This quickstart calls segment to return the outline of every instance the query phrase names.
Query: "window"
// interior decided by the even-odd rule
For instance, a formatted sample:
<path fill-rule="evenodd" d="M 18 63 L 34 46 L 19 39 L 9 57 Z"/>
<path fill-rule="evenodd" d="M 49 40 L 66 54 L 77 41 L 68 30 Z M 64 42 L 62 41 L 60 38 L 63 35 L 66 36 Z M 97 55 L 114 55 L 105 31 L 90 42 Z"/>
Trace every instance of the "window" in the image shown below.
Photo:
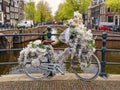
<path fill-rule="evenodd" d="M 113 22 L 113 16 L 108 16 L 108 22 Z"/>
<path fill-rule="evenodd" d="M 19 14 L 15 13 L 15 19 L 18 19 L 18 15 Z"/>
<path fill-rule="evenodd" d="M 7 15 L 7 20 L 9 20 L 10 19 L 10 15 L 8 13 Z"/>
<path fill-rule="evenodd" d="M 10 13 L 9 12 L 9 7 L 6 7 L 6 12 Z"/>
<path fill-rule="evenodd" d="M 2 1 L 3 0 L 0 0 L 0 4 Z"/>
<path fill-rule="evenodd" d="M 119 17 L 115 16 L 115 25 L 118 25 L 118 18 Z"/>
<path fill-rule="evenodd" d="M 10 6 L 10 11 L 14 12 L 14 7 Z"/>
<path fill-rule="evenodd" d="M 18 8 L 14 8 L 14 12 L 18 12 Z"/>
<path fill-rule="evenodd" d="M 2 13 L 0 13 L 0 21 L 2 21 Z"/>
<path fill-rule="evenodd" d="M 108 8 L 108 12 L 110 12 L 110 8 Z"/>
<path fill-rule="evenodd" d="M 14 18 L 14 13 L 10 13 L 10 17 L 13 18 Z"/>
<path fill-rule="evenodd" d="M 2 11 L 2 8 L 0 3 L 0 11 Z"/>
<path fill-rule="evenodd" d="M 105 22 L 105 16 L 101 16 L 100 18 L 101 22 Z"/>
<path fill-rule="evenodd" d="M 105 14 L 106 13 L 105 8 L 105 6 L 103 6 L 103 14 Z"/>
<path fill-rule="evenodd" d="M 11 4 L 13 7 L 13 1 L 11 0 Z"/>

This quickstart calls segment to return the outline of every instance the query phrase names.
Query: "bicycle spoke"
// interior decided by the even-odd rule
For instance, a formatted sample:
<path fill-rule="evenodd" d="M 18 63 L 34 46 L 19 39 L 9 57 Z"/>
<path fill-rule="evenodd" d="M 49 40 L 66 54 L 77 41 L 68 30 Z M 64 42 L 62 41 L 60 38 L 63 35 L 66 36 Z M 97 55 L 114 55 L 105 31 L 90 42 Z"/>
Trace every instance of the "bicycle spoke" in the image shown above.
<path fill-rule="evenodd" d="M 28 77 L 29 77 L 35 80 L 41 80 L 45 78 L 49 75 L 50 71 L 45 67 L 44 68 L 45 64 L 41 65 L 43 64 L 39 65 L 41 66 L 35 67 L 30 64 L 26 64 L 24 67 L 24 71 Z"/>
<path fill-rule="evenodd" d="M 96 79 L 98 75 L 99 75 L 101 67 L 100 68 L 100 64 L 96 56 L 95 55 L 91 55 L 91 58 L 90 56 L 89 60 L 85 60 L 87 59 L 83 60 L 79 61 L 81 60 L 76 57 L 73 57 L 75 58 L 71 61 L 72 63 L 71 62 L 72 66 L 72 68 L 73 72 L 77 75 L 75 76 L 79 76 L 77 77 L 79 78 L 86 81 L 90 81 L 95 79 L 95 77 Z M 73 63 L 77 61 L 80 63 Z M 82 56 L 81 59 L 83 59 Z M 89 63 L 87 62 L 89 61 Z"/>

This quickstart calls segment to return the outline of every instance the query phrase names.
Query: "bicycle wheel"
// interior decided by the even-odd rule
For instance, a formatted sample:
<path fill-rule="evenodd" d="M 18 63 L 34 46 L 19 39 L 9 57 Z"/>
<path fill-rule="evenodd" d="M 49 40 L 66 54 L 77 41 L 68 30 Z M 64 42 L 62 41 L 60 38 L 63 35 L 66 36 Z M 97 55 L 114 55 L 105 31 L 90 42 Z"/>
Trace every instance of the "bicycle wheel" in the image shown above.
<path fill-rule="evenodd" d="M 78 59 L 75 55 L 74 57 L 71 61 L 71 67 L 76 76 L 81 79 L 85 81 L 90 81 L 96 79 L 100 72 L 101 68 L 100 62 L 99 61 L 97 57 L 93 54 L 88 58 L 90 59 L 86 60 L 86 57 L 84 55 L 80 55 L 82 56 Z"/>
<path fill-rule="evenodd" d="M 43 66 L 47 66 L 48 64 L 48 62 L 46 61 L 42 61 L 44 62 L 40 62 L 40 65 L 36 67 L 35 67 L 30 63 L 32 62 L 29 62 L 25 63 L 24 68 L 23 66 L 23 70 L 27 76 L 34 80 L 41 80 L 49 76 L 47 75 L 50 75 L 50 71 L 49 71 Z"/>

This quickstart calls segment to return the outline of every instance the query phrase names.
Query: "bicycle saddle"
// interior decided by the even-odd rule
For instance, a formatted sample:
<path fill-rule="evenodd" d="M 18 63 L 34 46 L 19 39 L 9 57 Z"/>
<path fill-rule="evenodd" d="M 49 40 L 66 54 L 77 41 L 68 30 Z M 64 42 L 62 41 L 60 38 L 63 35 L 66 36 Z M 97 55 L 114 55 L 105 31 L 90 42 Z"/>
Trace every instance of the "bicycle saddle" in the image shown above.
<path fill-rule="evenodd" d="M 56 41 L 53 40 L 45 40 L 44 39 L 43 44 L 47 45 L 52 43 Z"/>

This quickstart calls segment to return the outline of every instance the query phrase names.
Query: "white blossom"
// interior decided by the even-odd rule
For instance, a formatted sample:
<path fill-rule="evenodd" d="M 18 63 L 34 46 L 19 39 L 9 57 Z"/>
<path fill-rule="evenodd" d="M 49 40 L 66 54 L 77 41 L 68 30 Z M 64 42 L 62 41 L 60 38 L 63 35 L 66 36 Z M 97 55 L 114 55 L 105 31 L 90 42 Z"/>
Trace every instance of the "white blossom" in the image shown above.
<path fill-rule="evenodd" d="M 39 46 L 43 45 L 41 41 L 42 40 L 37 40 L 33 42 L 30 42 L 27 46 L 27 47 L 20 51 L 20 55 L 18 59 L 19 63 L 24 62 L 30 61 L 31 63 L 34 67 L 39 66 L 40 62 L 40 59 L 41 61 L 43 57 L 47 52 L 46 48 L 43 46 L 45 48 L 39 47 Z"/>
<path fill-rule="evenodd" d="M 38 45 L 42 43 L 41 40 L 37 40 L 33 42 L 33 44 Z"/>
<path fill-rule="evenodd" d="M 86 29 L 88 28 L 84 26 L 83 23 L 82 15 L 77 11 L 75 12 L 74 13 L 74 19 L 70 20 L 73 21 L 71 22 L 75 24 L 75 28 L 70 28 L 72 29 L 71 32 L 76 32 L 76 35 L 73 36 L 76 36 L 74 39 L 74 43 L 72 42 L 73 40 L 71 40 L 73 39 L 69 40 L 69 44 L 70 46 L 74 46 L 75 42 L 77 42 L 81 47 L 79 48 L 83 48 L 83 49 L 88 51 L 92 53 L 96 51 L 94 50 L 96 50 L 94 46 L 95 44 L 95 40 L 93 39 L 93 35 L 90 29 Z M 71 35 L 73 34 L 75 33 L 71 33 Z M 78 39 L 77 38 L 79 38 L 79 42 Z M 90 54 L 89 52 L 88 54 Z"/>
<path fill-rule="evenodd" d="M 41 64 L 40 63 L 39 59 L 33 59 L 31 63 L 32 66 L 37 67 Z"/>

